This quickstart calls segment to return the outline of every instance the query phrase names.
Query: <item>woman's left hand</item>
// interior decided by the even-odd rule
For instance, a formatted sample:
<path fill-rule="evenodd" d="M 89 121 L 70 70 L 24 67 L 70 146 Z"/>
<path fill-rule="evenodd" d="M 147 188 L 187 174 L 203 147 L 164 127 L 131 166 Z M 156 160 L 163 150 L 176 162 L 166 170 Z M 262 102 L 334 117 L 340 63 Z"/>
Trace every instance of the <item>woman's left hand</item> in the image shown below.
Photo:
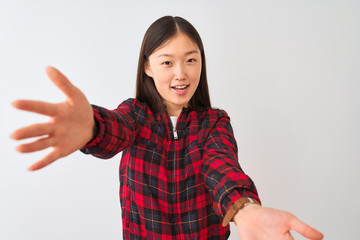
<path fill-rule="evenodd" d="M 306 238 L 313 240 L 318 240 L 323 239 L 323 234 L 301 221 L 292 214 L 287 212 L 270 208 L 260 206 L 255 204 L 251 204 L 240 210 L 234 217 L 234 221 L 237 226 L 241 240 L 287 240 L 294 239 L 289 230 L 295 230 Z"/>

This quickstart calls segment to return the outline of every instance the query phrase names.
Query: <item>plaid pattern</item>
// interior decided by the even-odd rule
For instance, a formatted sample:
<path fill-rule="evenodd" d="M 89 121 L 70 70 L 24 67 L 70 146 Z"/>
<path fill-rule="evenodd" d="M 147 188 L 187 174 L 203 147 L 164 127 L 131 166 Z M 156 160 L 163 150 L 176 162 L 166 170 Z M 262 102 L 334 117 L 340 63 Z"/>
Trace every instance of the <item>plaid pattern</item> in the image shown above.
<path fill-rule="evenodd" d="M 184 107 L 176 125 L 178 139 L 174 139 L 174 135 L 171 121 L 167 113 L 153 114 L 147 106 L 134 99 L 128 99 L 112 111 L 93 105 L 95 119 L 98 125 L 98 134 L 82 151 L 100 158 L 110 158 L 123 150 L 120 166 L 120 199 L 122 208 L 123 228 L 123 239 L 227 239 L 230 233 L 229 225 L 222 227 L 222 220 L 228 209 L 234 202 L 242 197 L 249 197 L 259 200 L 255 186 L 251 179 L 241 170 L 237 157 L 237 148 L 229 118 L 225 111 L 214 109 L 205 110 L 200 113 Z"/>

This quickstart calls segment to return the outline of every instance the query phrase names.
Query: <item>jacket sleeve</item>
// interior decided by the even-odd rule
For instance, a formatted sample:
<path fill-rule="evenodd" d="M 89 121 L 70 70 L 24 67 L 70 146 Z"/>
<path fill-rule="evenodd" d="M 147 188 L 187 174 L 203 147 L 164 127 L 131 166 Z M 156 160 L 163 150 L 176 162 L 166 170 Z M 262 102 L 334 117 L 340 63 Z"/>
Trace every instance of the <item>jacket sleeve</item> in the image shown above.
<path fill-rule="evenodd" d="M 209 191 L 212 195 L 214 200 L 213 208 L 216 213 L 226 219 L 231 219 L 235 214 L 234 210 L 242 198 L 249 197 L 260 203 L 256 187 L 251 179 L 242 170 L 239 164 L 237 154 L 237 145 L 233 133 L 229 118 L 225 111 L 219 111 L 218 117 L 209 134 L 206 141 L 204 151 L 204 159 L 202 167 L 202 172 L 206 186 Z M 224 226 L 228 224 L 229 220 L 226 222 L 222 221 Z M 223 217 L 230 213 L 232 216 Z"/>
<path fill-rule="evenodd" d="M 137 116 L 135 106 L 136 100 L 132 99 L 128 99 L 122 103 L 114 110 L 109 110 L 105 108 L 94 105 L 92 105 L 94 114 L 95 121 L 97 126 L 97 133 L 91 141 L 79 150 L 86 154 L 91 154 L 100 158 L 107 159 L 112 157 L 132 144 L 137 133 L 137 121 L 135 116 Z"/>

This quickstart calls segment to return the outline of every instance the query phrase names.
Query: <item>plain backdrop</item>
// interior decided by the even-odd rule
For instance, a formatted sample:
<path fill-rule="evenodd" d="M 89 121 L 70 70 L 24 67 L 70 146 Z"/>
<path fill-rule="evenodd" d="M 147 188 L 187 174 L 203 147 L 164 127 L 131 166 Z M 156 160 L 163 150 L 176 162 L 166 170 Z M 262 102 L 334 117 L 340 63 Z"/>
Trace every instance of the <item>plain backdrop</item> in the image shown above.
<path fill-rule="evenodd" d="M 121 215 L 118 194 L 118 167 L 121 153 L 110 160 L 102 160 L 77 152 L 37 172 L 28 172 L 26 168 L 50 151 L 28 154 L 19 154 L 14 150 L 17 143 L 8 136 L 16 129 L 33 123 L 48 121 L 47 117 L 14 110 L 10 102 L 20 98 L 57 102 L 64 101 L 64 96 L 48 79 L 44 70 L 47 65 L 55 66 L 85 93 L 91 103 L 113 109 L 124 100 L 135 95 L 135 82 L 138 56 L 143 35 L 152 22 L 165 15 L 182 16 L 196 27 L 203 39 L 207 61 L 209 86 L 213 106 L 224 109 L 229 113 L 239 147 L 239 161 L 245 171 L 256 183 L 263 205 L 292 212 L 302 220 L 323 232 L 326 239 L 354 239 L 358 236 L 360 183 L 360 98 L 359 94 L 360 86 L 360 2 L 353 0 L 320 0 L 298 1 L 294 0 L 222 1 L 110 1 L 72 0 L 60 1 L 0 0 L 0 145 L 1 149 L 0 172 L 0 240 L 25 240 L 122 239 Z M 230 239 L 239 239 L 237 230 L 232 223 Z M 305 239 L 295 233 L 295 239 Z"/>

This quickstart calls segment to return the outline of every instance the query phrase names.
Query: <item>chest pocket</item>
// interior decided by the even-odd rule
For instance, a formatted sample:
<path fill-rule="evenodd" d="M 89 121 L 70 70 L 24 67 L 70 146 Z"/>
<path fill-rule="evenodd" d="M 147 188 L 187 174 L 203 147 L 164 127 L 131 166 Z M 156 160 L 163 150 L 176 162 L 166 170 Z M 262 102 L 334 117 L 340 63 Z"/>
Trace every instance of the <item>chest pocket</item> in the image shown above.
<path fill-rule="evenodd" d="M 164 171 L 165 166 L 164 165 L 165 159 L 164 148 L 163 144 L 159 144 L 158 138 L 152 137 L 147 138 L 139 137 L 134 142 L 130 150 L 130 157 L 128 160 L 127 172 L 128 174 L 128 185 L 130 189 L 136 192 L 140 193 L 145 191 L 149 191 L 154 192 L 157 186 L 160 176 L 164 175 L 166 171 Z"/>
<path fill-rule="evenodd" d="M 188 176 L 192 174 L 201 174 L 201 167 L 203 160 L 204 143 L 199 143 L 198 140 L 194 140 L 186 146 L 185 150 L 184 167 L 183 165 L 186 175 Z"/>

